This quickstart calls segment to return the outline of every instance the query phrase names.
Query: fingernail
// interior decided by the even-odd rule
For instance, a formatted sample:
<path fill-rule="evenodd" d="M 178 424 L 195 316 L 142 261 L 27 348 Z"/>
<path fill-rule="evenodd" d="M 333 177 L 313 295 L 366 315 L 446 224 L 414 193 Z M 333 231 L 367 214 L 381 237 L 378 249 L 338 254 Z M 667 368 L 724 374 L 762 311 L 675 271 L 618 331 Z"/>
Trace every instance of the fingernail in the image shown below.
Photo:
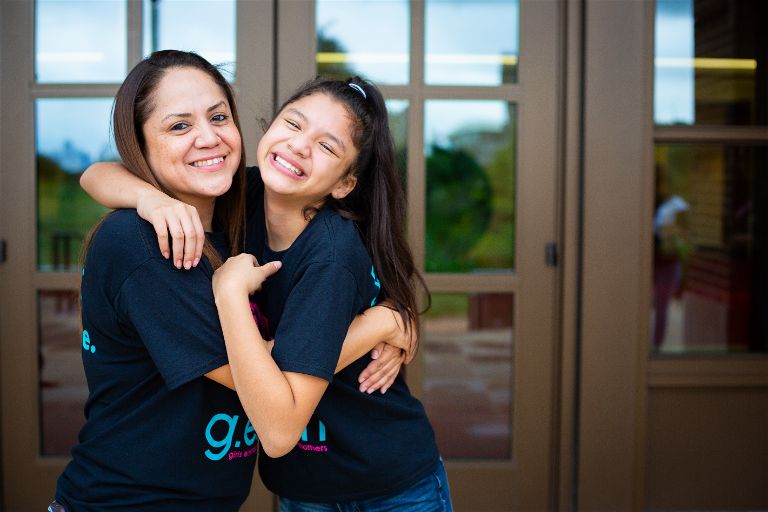
<path fill-rule="evenodd" d="M 186 261 L 184 264 L 185 269 L 188 270 L 192 267 L 192 263 L 190 261 Z"/>
<path fill-rule="evenodd" d="M 377 359 L 379 356 L 379 351 L 377 350 L 373 350 L 371 354 L 371 358 L 373 359 Z"/>
<path fill-rule="evenodd" d="M 177 269 L 181 269 L 182 263 L 182 261 L 181 260 L 177 260 L 175 264 L 175 265 Z"/>
<path fill-rule="evenodd" d="M 196 258 L 193 263 L 193 265 L 195 268 L 198 264 L 200 260 L 200 258 Z"/>
<path fill-rule="evenodd" d="M 168 251 L 162 253 L 165 259 L 168 259 L 170 255 Z"/>
<path fill-rule="evenodd" d="M 367 388 L 366 388 L 362 386 L 359 388 L 361 392 L 365 392 Z"/>
<path fill-rule="evenodd" d="M 368 394 L 372 394 L 373 390 L 374 391 L 373 389 L 369 389 L 367 392 Z"/>

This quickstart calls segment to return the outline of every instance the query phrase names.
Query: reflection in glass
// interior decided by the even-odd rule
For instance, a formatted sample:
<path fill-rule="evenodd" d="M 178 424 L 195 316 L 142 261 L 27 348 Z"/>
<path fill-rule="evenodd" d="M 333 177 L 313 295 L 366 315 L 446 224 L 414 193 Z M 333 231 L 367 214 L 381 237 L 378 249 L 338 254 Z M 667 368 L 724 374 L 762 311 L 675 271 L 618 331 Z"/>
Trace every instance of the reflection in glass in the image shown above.
<path fill-rule="evenodd" d="M 768 196 L 768 152 L 765 147 L 743 146 L 669 144 L 656 146 L 656 207 L 654 217 L 654 249 L 652 346 L 657 352 L 672 353 L 689 352 L 768 351 L 768 255 L 768 202 L 763 199 Z"/>
<path fill-rule="evenodd" d="M 510 294 L 442 294 L 433 294 L 432 306 L 425 315 L 422 347 L 425 363 L 424 404 L 434 428 L 441 453 L 450 458 L 508 459 L 511 455 L 512 385 L 512 354 L 514 297 Z"/>
<path fill-rule="evenodd" d="M 354 75 L 359 75 L 379 84 L 406 84 L 409 80 L 409 43 L 410 29 L 409 2 L 405 0 L 318 0 L 316 13 L 317 53 L 317 74 L 337 78 L 344 78 Z"/>
<path fill-rule="evenodd" d="M 35 74 L 37 82 L 60 83 L 104 82 L 121 82 L 126 75 L 127 49 L 126 0 L 107 1 L 79 0 L 36 0 L 35 11 Z"/>
<path fill-rule="evenodd" d="M 385 101 L 388 113 L 389 123 L 389 127 L 394 140 L 395 148 L 396 162 L 402 185 L 404 190 L 407 190 L 407 148 L 408 126 L 408 112 L 409 102 L 405 100 L 390 99 Z"/>
<path fill-rule="evenodd" d="M 84 423 L 84 406 L 88 393 L 81 357 L 82 346 L 80 342 L 81 336 L 80 318 L 78 304 L 78 292 L 71 290 L 48 290 L 39 292 L 38 301 L 40 329 L 39 359 L 40 369 L 40 408 L 41 456 L 68 456 L 71 448 L 76 444 L 78 431 Z"/>
<path fill-rule="evenodd" d="M 519 2 L 515 0 L 426 0 L 426 29 L 425 82 L 429 84 L 448 85 L 471 85 L 492 86 L 517 82 L 519 45 Z"/>
<path fill-rule="evenodd" d="M 109 123 L 112 99 L 79 99 L 36 99 L 37 207 L 38 243 L 38 268 L 44 271 L 78 271 L 82 239 L 89 229 L 107 210 L 91 200 L 79 186 L 79 177 L 88 165 L 96 161 L 117 160 L 116 150 L 110 139 Z"/>
<path fill-rule="evenodd" d="M 762 0 L 741 0 L 737 2 L 716 2 L 697 0 L 656 0 L 655 56 L 655 120 L 656 124 L 751 125 L 768 125 L 768 75 L 763 70 L 768 63 L 768 41 L 756 36 L 763 32 L 765 21 L 768 17 L 768 4 Z"/>
<path fill-rule="evenodd" d="M 431 272 L 461 272 L 496 269 L 511 270 L 514 266 L 515 219 L 516 135 L 516 106 L 503 101 L 431 100 L 425 103 L 425 142 L 427 182 L 426 213 L 426 271 Z"/>
<path fill-rule="evenodd" d="M 170 49 L 194 51 L 215 65 L 219 66 L 229 80 L 234 82 L 236 67 L 236 2 L 232 0 L 144 0 L 144 39 L 143 44 L 145 57 L 155 50 Z"/>

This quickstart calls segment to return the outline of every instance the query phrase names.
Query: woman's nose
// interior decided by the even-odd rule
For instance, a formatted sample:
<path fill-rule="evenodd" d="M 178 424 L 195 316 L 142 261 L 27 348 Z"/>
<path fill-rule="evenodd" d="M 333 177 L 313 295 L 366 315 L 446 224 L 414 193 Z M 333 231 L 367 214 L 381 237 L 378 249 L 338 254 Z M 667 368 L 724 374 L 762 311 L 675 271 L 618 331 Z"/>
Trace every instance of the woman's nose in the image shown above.
<path fill-rule="evenodd" d="M 214 128 L 207 125 L 202 125 L 199 130 L 195 142 L 197 147 L 210 147 L 218 145 L 221 140 L 218 134 Z"/>

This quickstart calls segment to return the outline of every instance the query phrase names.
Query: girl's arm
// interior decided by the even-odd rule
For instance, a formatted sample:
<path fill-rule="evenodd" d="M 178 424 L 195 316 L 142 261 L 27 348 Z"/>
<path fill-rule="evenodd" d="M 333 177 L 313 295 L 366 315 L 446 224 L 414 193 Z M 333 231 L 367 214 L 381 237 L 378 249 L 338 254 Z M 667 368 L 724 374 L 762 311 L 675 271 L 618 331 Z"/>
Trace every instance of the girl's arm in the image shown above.
<path fill-rule="evenodd" d="M 201 256 L 205 235 L 199 217 L 195 208 L 171 197 L 134 175 L 121 164 L 112 162 L 97 162 L 88 167 L 80 179 L 81 187 L 95 200 L 108 208 L 136 208 L 139 215 L 153 225 L 158 236 L 160 251 L 169 258 L 168 232 L 172 234 L 173 256 L 185 255 L 174 260 L 177 268 L 196 266 Z M 361 391 L 373 392 L 380 389 L 383 394 L 390 387 L 399 372 L 402 363 L 411 361 L 412 354 L 402 353 L 413 346 L 398 322 L 399 315 L 393 315 L 394 322 L 382 315 L 384 306 L 377 306 L 370 309 L 378 311 L 367 316 L 359 315 L 352 322 L 343 346 L 336 372 L 344 368 L 368 351 L 373 344 L 381 341 L 372 354 L 373 360 L 362 373 L 359 380 Z M 234 385 L 229 366 L 226 365 L 205 375 L 233 390 Z M 386 332 L 390 338 L 377 337 L 380 332 Z"/>
<path fill-rule="evenodd" d="M 275 362 L 253 319 L 248 296 L 261 288 L 263 280 L 280 269 L 280 262 L 271 262 L 259 267 L 254 255 L 241 254 L 230 258 L 214 273 L 213 290 L 230 362 L 231 373 L 241 402 L 268 457 L 282 457 L 294 448 L 329 384 L 327 380 L 307 374 L 281 370 Z M 394 334 L 386 326 L 394 321 L 395 316 L 389 308 L 371 308 L 362 315 L 371 319 L 369 329 L 376 330 L 374 339 L 389 339 Z M 348 357 L 359 357 L 372 349 L 376 342 L 367 342 L 362 330 L 360 339 L 353 331 L 351 344 L 357 352 L 350 353 Z"/>
<path fill-rule="evenodd" d="M 204 230 L 196 209 L 192 206 L 172 198 L 127 170 L 123 165 L 113 162 L 97 162 L 88 167 L 80 179 L 80 185 L 95 201 L 109 208 L 136 208 L 139 215 L 152 224 L 156 231 L 161 252 L 167 260 L 173 253 L 175 267 L 188 269 L 197 265 L 201 257 L 205 238 Z M 169 245 L 169 233 L 172 240 L 172 253 Z"/>

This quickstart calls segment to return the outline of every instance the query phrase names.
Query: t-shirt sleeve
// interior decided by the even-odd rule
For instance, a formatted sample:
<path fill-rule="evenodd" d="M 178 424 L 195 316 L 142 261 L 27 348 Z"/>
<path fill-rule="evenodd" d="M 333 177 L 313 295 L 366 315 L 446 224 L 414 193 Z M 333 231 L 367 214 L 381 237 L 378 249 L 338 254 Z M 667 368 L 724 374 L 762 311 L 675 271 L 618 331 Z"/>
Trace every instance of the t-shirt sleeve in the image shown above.
<path fill-rule="evenodd" d="M 159 258 L 151 258 L 131 273 L 123 283 L 115 300 L 115 308 L 123 318 L 138 334 L 169 388 L 173 389 L 228 363 L 224 341 L 213 296 L 208 269 L 203 264 L 189 271 L 175 269 L 169 261 Z"/>
<path fill-rule="evenodd" d="M 317 263 L 308 266 L 288 296 L 275 337 L 275 345 L 272 352 L 273 358 L 281 370 L 317 376 L 330 382 L 333 378 L 334 372 L 348 328 L 356 314 L 362 306 L 353 274 L 344 266 L 336 263 Z"/>

